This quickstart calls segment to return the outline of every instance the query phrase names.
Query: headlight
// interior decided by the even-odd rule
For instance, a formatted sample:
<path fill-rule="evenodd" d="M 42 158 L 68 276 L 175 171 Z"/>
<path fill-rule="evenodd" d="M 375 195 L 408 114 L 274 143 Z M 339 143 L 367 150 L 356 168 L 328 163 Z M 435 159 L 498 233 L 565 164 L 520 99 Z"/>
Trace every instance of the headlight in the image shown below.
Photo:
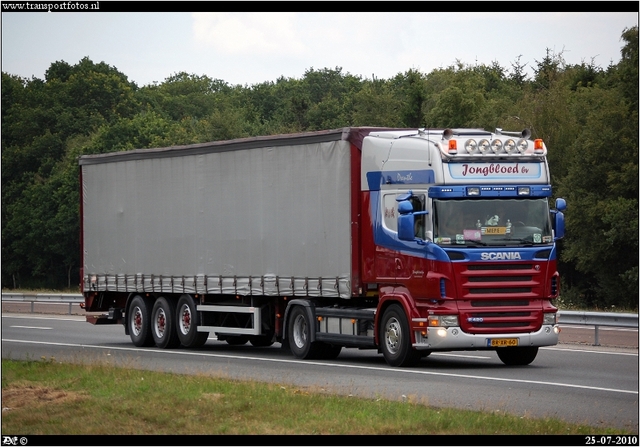
<path fill-rule="evenodd" d="M 483 154 L 487 152 L 490 148 L 490 143 L 487 139 L 483 139 L 479 142 L 478 146 L 479 152 Z"/>
<path fill-rule="evenodd" d="M 468 154 L 474 153 L 477 148 L 477 144 L 475 140 L 471 139 L 465 142 L 465 148 Z"/>
<path fill-rule="evenodd" d="M 516 144 L 514 140 L 512 139 L 508 139 L 504 144 L 504 150 L 507 154 L 511 154 L 514 150 L 516 148 Z"/>
<path fill-rule="evenodd" d="M 528 142 L 524 139 L 520 139 L 517 144 L 517 149 L 519 153 L 523 154 L 528 148 Z"/>
<path fill-rule="evenodd" d="M 480 188 L 478 187 L 467 187 L 467 195 L 470 196 L 476 196 L 480 195 Z"/>
<path fill-rule="evenodd" d="M 497 139 L 492 141 L 491 146 L 492 151 L 497 154 L 499 152 L 500 152 L 503 146 L 502 141 Z"/>
<path fill-rule="evenodd" d="M 459 326 L 458 319 L 457 315 L 436 315 L 432 316 L 429 316 L 428 321 L 429 327 L 448 327 L 455 326 L 455 327 Z"/>
<path fill-rule="evenodd" d="M 543 324 L 548 325 L 553 325 L 557 324 L 557 313 L 545 313 L 544 316 L 543 320 Z"/>
<path fill-rule="evenodd" d="M 530 187 L 526 186 L 520 186 L 517 188 L 517 192 L 518 196 L 526 195 L 530 195 L 531 191 Z"/>

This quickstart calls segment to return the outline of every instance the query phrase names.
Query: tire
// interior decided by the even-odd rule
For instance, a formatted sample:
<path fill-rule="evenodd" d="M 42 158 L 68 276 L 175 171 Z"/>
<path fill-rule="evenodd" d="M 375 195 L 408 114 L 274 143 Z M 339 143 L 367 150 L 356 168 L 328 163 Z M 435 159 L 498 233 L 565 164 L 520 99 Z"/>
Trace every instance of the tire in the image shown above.
<path fill-rule="evenodd" d="M 209 333 L 207 332 L 198 332 L 198 326 L 200 326 L 200 317 L 196 309 L 196 301 L 189 295 L 182 295 L 178 301 L 176 314 L 177 318 L 176 330 L 179 341 L 185 348 L 197 348 L 202 346 L 206 343 Z"/>
<path fill-rule="evenodd" d="M 291 313 L 289 317 L 287 328 L 290 350 L 295 357 L 302 359 L 314 359 L 318 351 L 318 345 L 310 342 L 310 333 L 312 326 L 305 308 L 301 306 L 296 306 L 291 309 Z"/>
<path fill-rule="evenodd" d="M 130 337 L 134 345 L 140 347 L 154 346 L 154 340 L 151 331 L 151 317 L 152 301 L 148 298 L 136 295 L 130 303 L 127 315 L 127 324 Z"/>
<path fill-rule="evenodd" d="M 402 367 L 415 365 L 421 357 L 421 353 L 411 347 L 410 329 L 403 308 L 397 304 L 393 304 L 386 309 L 382 317 L 380 328 L 379 341 L 381 350 L 386 361 L 391 366 L 397 366 Z"/>
<path fill-rule="evenodd" d="M 497 349 L 496 352 L 501 361 L 506 365 L 511 366 L 523 366 L 528 365 L 533 362 L 537 355 L 538 351 L 538 347 L 510 347 L 506 348 Z"/>
<path fill-rule="evenodd" d="M 169 348 L 175 348 L 180 345 L 180 341 L 177 335 L 176 326 L 176 303 L 174 299 L 160 297 L 155 301 L 151 315 L 151 332 L 155 343 L 157 347 L 162 349 Z"/>

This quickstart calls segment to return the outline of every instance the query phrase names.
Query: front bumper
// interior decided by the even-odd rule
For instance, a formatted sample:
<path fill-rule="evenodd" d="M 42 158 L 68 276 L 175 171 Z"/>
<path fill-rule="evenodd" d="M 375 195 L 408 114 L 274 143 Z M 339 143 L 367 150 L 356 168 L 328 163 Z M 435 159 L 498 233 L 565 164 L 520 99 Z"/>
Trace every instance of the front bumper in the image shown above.
<path fill-rule="evenodd" d="M 558 325 L 543 325 L 540 330 L 530 333 L 472 334 L 465 333 L 458 327 L 436 327 L 427 329 L 427 335 L 425 338 L 420 331 L 415 331 L 416 342 L 412 346 L 419 350 L 453 350 L 496 349 L 496 347 L 491 347 L 490 340 L 495 339 L 518 339 L 517 346 L 526 347 L 531 347 L 550 346 L 558 344 L 558 335 L 560 331 Z"/>

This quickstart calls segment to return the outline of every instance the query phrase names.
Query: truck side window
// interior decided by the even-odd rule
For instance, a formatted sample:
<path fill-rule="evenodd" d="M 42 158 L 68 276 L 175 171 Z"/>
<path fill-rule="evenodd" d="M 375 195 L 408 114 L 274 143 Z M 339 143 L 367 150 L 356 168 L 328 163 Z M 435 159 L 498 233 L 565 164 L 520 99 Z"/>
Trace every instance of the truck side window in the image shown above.
<path fill-rule="evenodd" d="M 385 194 L 383 198 L 383 206 L 382 215 L 384 226 L 388 229 L 392 231 L 397 232 L 397 218 L 398 214 L 397 209 L 397 203 L 395 199 L 399 195 L 396 193 L 392 193 L 388 194 Z"/>
<path fill-rule="evenodd" d="M 414 217 L 414 222 L 415 236 L 422 239 L 425 239 L 426 215 L 419 215 Z M 425 210 L 425 204 L 424 206 L 425 199 L 425 195 L 415 195 L 410 199 L 413 205 L 413 211 L 416 212 Z"/>
<path fill-rule="evenodd" d="M 383 207 L 382 214 L 384 225 L 386 228 L 397 233 L 397 221 L 398 215 L 396 198 L 407 193 L 405 192 L 395 192 L 386 194 L 383 197 Z M 428 215 L 420 215 L 414 217 L 414 224 L 415 236 L 425 240 L 425 233 Z M 410 200 L 413 206 L 413 212 L 425 211 L 426 195 L 422 193 L 418 194 L 414 194 Z"/>

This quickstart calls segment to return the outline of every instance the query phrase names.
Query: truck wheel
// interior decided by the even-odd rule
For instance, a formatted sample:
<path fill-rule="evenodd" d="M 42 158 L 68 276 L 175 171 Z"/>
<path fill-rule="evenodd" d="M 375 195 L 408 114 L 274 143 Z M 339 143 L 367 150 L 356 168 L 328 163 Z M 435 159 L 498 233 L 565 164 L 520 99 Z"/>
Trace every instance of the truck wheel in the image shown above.
<path fill-rule="evenodd" d="M 154 341 L 158 348 L 174 348 L 180 346 L 180 341 L 177 335 L 176 328 L 176 304 L 174 300 L 163 297 L 159 297 L 154 304 L 151 315 L 151 330 Z"/>
<path fill-rule="evenodd" d="M 177 321 L 176 330 L 179 341 L 185 348 L 197 348 L 202 346 L 206 343 L 209 333 L 205 332 L 198 332 L 197 328 L 200 324 L 200 320 L 199 315 L 196 309 L 196 301 L 189 295 L 182 295 L 178 301 L 177 310 Z"/>
<path fill-rule="evenodd" d="M 151 333 L 151 310 L 152 304 L 151 299 L 137 295 L 131 301 L 127 315 L 127 323 L 131 340 L 135 346 L 142 347 L 152 346 L 155 343 Z"/>
<path fill-rule="evenodd" d="M 397 304 L 393 304 L 386 309 L 381 320 L 379 341 L 381 349 L 385 359 L 390 366 L 413 366 L 421 357 L 421 353 L 413 349 L 411 345 L 410 330 L 403 308 Z"/>
<path fill-rule="evenodd" d="M 287 331 L 288 332 L 289 346 L 291 351 L 295 357 L 303 359 L 313 359 L 317 353 L 317 345 L 312 344 L 310 340 L 310 331 L 313 330 L 306 311 L 303 306 L 296 306 L 292 308 Z"/>
<path fill-rule="evenodd" d="M 501 348 L 496 350 L 497 355 L 504 364 L 510 366 L 519 366 L 528 365 L 533 362 L 537 355 L 538 351 L 538 347 L 510 347 L 506 348 Z"/>

